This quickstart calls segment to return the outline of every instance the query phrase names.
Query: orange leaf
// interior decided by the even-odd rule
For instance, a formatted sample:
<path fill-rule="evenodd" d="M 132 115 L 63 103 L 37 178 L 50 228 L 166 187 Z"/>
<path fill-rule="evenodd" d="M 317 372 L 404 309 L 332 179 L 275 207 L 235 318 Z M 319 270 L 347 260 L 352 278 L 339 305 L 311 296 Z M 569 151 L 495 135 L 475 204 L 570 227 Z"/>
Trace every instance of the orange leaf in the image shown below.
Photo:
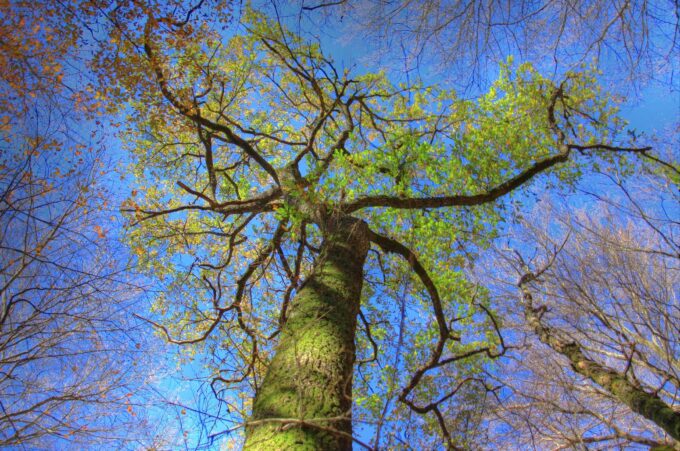
<path fill-rule="evenodd" d="M 95 227 L 94 225 L 94 230 L 97 234 L 99 236 L 97 237 L 101 239 L 105 238 L 105 233 L 101 226 L 97 225 Z"/>

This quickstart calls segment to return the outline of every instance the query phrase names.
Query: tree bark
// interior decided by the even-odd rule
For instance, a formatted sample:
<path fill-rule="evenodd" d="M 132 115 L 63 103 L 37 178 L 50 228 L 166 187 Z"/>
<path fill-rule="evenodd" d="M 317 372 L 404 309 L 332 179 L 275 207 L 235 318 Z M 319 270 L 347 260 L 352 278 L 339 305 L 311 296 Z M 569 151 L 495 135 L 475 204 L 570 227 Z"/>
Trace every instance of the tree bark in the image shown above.
<path fill-rule="evenodd" d="M 252 417 L 247 426 L 245 450 L 352 450 L 352 424 L 351 420 L 353 367 L 355 359 L 355 335 L 363 278 L 363 267 L 369 247 L 368 228 L 363 221 L 347 216 L 327 225 L 323 244 L 313 272 L 305 282 L 293 301 L 288 319 L 282 329 L 279 342 L 262 384 L 255 396 Z"/>

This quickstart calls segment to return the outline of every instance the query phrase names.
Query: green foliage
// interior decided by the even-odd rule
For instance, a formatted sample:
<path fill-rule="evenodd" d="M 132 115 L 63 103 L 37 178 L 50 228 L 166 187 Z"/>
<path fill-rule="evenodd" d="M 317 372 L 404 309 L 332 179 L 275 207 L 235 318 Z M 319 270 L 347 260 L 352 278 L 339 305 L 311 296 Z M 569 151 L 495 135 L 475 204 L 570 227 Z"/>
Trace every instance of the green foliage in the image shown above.
<path fill-rule="evenodd" d="M 423 86 L 395 86 L 383 72 L 355 77 L 337 70 L 316 44 L 309 44 L 250 9 L 244 16 L 246 30 L 221 43 L 219 35 L 206 31 L 199 40 L 172 47 L 147 37 L 151 64 L 141 61 L 134 48 L 122 48 L 132 73 L 110 88 L 130 96 L 126 139 L 139 185 L 126 205 L 133 225 L 128 238 L 142 266 L 166 283 L 166 290 L 157 298 L 156 311 L 165 316 L 169 335 L 188 340 L 208 333 L 220 310 L 232 305 L 204 345 L 215 354 L 213 372 L 223 374 L 226 361 L 236 379 L 245 373 L 241 390 L 251 390 L 267 365 L 279 323 L 287 277 L 295 290 L 313 267 L 314 251 L 324 236 L 315 214 L 341 211 L 350 202 L 372 196 L 428 198 L 485 193 L 547 157 L 563 153 L 565 136 L 585 145 L 612 141 L 611 131 L 623 127 L 610 98 L 601 92 L 593 71 L 573 72 L 558 86 L 526 64 L 505 63 L 488 93 L 475 100 L 460 99 L 453 91 Z M 497 235 L 499 224 L 511 219 L 505 201 L 458 208 L 364 208 L 352 213 L 364 219 L 374 231 L 402 242 L 418 256 L 441 295 L 442 308 L 459 340 L 448 340 L 444 355 L 460 355 L 483 347 L 499 353 L 500 343 L 492 322 L 484 310 L 486 292 L 469 281 L 465 271 Z M 372 259 L 365 270 L 372 281 L 363 294 L 363 311 L 373 327 L 357 336 L 358 357 L 369 357 L 375 341 L 379 359 L 365 364 L 355 385 L 358 418 L 377 418 L 385 408 L 390 420 L 405 420 L 409 413 L 403 404 L 386 409 L 385 398 L 394 402 L 414 369 L 425 364 L 439 335 L 430 296 L 401 259 L 384 256 L 381 261 Z M 412 396 L 422 401 L 437 398 L 445 387 L 476 375 L 490 362 L 486 352 L 428 372 Z M 588 156 L 551 169 L 553 183 L 568 188 L 596 160 Z M 282 192 L 257 210 L 231 214 L 227 208 L 266 196 L 275 188 Z M 273 169 L 256 163 L 237 140 L 210 124 L 220 124 L 244 139 Z M 432 432 L 437 424 L 431 418 L 416 426 Z M 233 304 L 241 279 L 248 290 Z M 274 236 L 281 250 L 266 247 Z M 260 352 L 251 360 L 251 342 Z M 162 86 L 145 87 L 150 78 Z"/>

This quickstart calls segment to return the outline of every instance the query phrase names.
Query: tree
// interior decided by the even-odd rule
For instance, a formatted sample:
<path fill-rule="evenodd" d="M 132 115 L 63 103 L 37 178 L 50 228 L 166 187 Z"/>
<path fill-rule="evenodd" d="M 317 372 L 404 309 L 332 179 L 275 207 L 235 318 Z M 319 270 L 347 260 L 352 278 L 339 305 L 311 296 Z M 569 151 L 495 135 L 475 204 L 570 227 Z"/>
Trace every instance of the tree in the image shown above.
<path fill-rule="evenodd" d="M 466 87 L 472 84 L 486 86 L 489 80 L 486 74 L 509 55 L 515 55 L 558 77 L 584 63 L 594 63 L 604 71 L 604 77 L 626 95 L 654 80 L 673 87 L 673 74 L 677 69 L 679 16 L 677 2 L 661 0 L 612 1 L 608 0 L 534 1 L 497 2 L 493 1 L 429 0 L 420 2 L 404 1 L 389 2 L 340 0 L 329 2 L 299 1 L 298 16 L 316 22 L 330 23 L 333 30 L 340 26 L 372 43 L 371 47 L 383 55 L 383 64 L 394 66 L 399 62 L 398 70 L 416 71 L 423 66 L 449 81 Z M 318 33 L 318 28 L 306 27 L 306 31 Z"/>
<path fill-rule="evenodd" d="M 55 448 L 101 444 L 124 446 L 134 441 L 151 442 L 140 428 L 144 417 L 137 409 L 137 394 L 145 375 L 144 335 L 127 314 L 139 289 L 133 283 L 129 264 L 123 257 L 110 215 L 114 197 L 105 187 L 104 178 L 109 161 L 101 144 L 101 131 L 90 127 L 98 109 L 90 86 L 84 86 L 82 73 L 75 70 L 82 61 L 73 53 L 85 30 L 69 8 L 58 2 L 2 2 L 0 11 L 0 128 L 0 446 L 18 449 Z M 86 6 L 78 11 L 86 18 L 90 11 Z"/>
<path fill-rule="evenodd" d="M 46 446 L 61 438 L 70 442 L 120 440 L 122 429 L 137 430 L 126 423 L 130 420 L 128 394 L 136 389 L 139 378 L 130 356 L 136 350 L 129 338 L 135 333 L 123 313 L 134 292 L 121 276 L 126 268 L 108 256 L 105 220 L 94 211 L 103 204 L 95 180 L 99 169 L 97 163 L 76 162 L 71 165 L 56 160 L 60 155 L 39 139 L 5 155 L 0 164 L 0 223 L 3 232 L 0 241 L 0 386 L 2 414 L 0 418 L 0 445 L 5 446 Z M 59 171 L 65 171 L 61 177 L 54 174 Z"/>
<path fill-rule="evenodd" d="M 115 39 L 118 53 L 103 53 L 98 63 L 106 97 L 129 99 L 127 147 L 135 156 L 139 185 L 126 205 L 132 227 L 131 244 L 143 263 L 167 286 L 154 308 L 166 321 L 149 320 L 169 341 L 212 353 L 212 389 L 246 419 L 246 449 L 268 449 L 292 446 L 316 449 L 350 449 L 353 441 L 369 448 L 353 431 L 353 401 L 365 398 L 380 371 L 380 345 L 392 345 L 402 360 L 383 370 L 401 406 L 424 417 L 413 424 L 427 435 L 439 429 L 448 447 L 462 446 L 466 439 L 451 434 L 452 423 L 441 411 L 475 376 L 476 363 L 506 352 L 496 316 L 486 305 L 485 295 L 463 276 L 464 255 L 488 244 L 497 223 L 507 220 L 503 202 L 543 172 L 556 183 L 568 186 L 594 163 L 613 164 L 629 153 L 648 156 L 649 148 L 627 147 L 617 134 L 622 128 L 608 97 L 600 92 L 591 73 L 569 73 L 561 84 L 553 84 L 527 65 L 505 65 L 490 92 L 476 101 L 460 100 L 450 91 L 432 88 L 393 86 L 384 74 L 351 75 L 335 67 L 319 48 L 254 12 L 246 11 L 244 30 L 223 41 L 207 24 L 180 23 L 149 7 L 142 35 Z M 380 313 L 381 300 L 370 292 L 394 293 L 403 288 L 402 306 L 392 304 Z M 252 404 L 232 398 L 226 387 L 236 387 L 253 396 Z M 384 280 L 375 288 L 364 285 L 364 278 L 381 272 Z M 361 362 L 370 366 L 356 386 L 353 371 Z M 356 409 L 362 416 L 371 414 L 377 403 L 373 402 Z M 404 419 L 407 412 L 385 406 L 381 422 L 389 410 Z M 413 273 L 417 283 L 400 284 Z M 357 362 L 372 350 L 375 357 Z"/>
<path fill-rule="evenodd" d="M 591 190 L 595 200 L 588 207 L 588 213 L 563 210 L 551 215 L 542 207 L 540 217 L 524 225 L 525 234 L 514 234 L 515 242 L 526 241 L 525 256 L 536 250 L 530 262 L 518 254 L 506 257 L 520 275 L 521 309 L 507 312 L 508 324 L 518 321 L 517 359 L 508 370 L 499 371 L 495 379 L 507 387 L 507 397 L 491 411 L 517 431 L 517 446 L 575 447 L 581 445 L 633 447 L 643 445 L 665 449 L 677 449 L 680 418 L 677 407 L 678 339 L 677 279 L 678 273 L 677 213 L 665 207 L 677 203 L 677 191 L 670 180 L 677 179 L 678 170 L 669 164 L 661 164 L 652 175 L 637 178 L 637 183 L 625 182 L 616 174 L 604 176 L 611 188 Z M 612 193 L 603 197 L 601 191 Z"/>

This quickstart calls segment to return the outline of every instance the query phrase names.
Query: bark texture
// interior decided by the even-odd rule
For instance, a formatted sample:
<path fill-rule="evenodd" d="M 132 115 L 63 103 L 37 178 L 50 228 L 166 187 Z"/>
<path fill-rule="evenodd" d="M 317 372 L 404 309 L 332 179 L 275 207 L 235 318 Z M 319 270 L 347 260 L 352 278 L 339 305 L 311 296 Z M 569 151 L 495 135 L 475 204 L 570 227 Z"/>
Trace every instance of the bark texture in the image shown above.
<path fill-rule="evenodd" d="M 367 226 L 364 222 L 351 217 L 345 217 L 328 224 L 320 255 L 314 271 L 306 281 L 293 301 L 290 313 L 280 335 L 280 340 L 261 387 L 255 397 L 252 417 L 247 428 L 245 450 L 352 450 L 352 428 L 351 419 L 353 366 L 355 358 L 355 335 L 363 278 L 363 267 L 369 246 Z"/>
<path fill-rule="evenodd" d="M 544 324 L 541 319 L 544 308 L 534 308 L 532 295 L 526 284 L 534 279 L 533 274 L 526 274 L 519 283 L 523 296 L 525 316 L 529 325 L 534 331 L 542 342 L 569 359 L 570 365 L 575 372 L 589 379 L 604 388 L 615 398 L 627 406 L 634 412 L 648 419 L 656 424 L 676 440 L 680 440 L 680 412 L 675 411 L 655 393 L 649 392 L 637 383 L 631 380 L 624 374 L 603 365 L 587 357 L 578 343 L 561 337 L 558 331 Z"/>

